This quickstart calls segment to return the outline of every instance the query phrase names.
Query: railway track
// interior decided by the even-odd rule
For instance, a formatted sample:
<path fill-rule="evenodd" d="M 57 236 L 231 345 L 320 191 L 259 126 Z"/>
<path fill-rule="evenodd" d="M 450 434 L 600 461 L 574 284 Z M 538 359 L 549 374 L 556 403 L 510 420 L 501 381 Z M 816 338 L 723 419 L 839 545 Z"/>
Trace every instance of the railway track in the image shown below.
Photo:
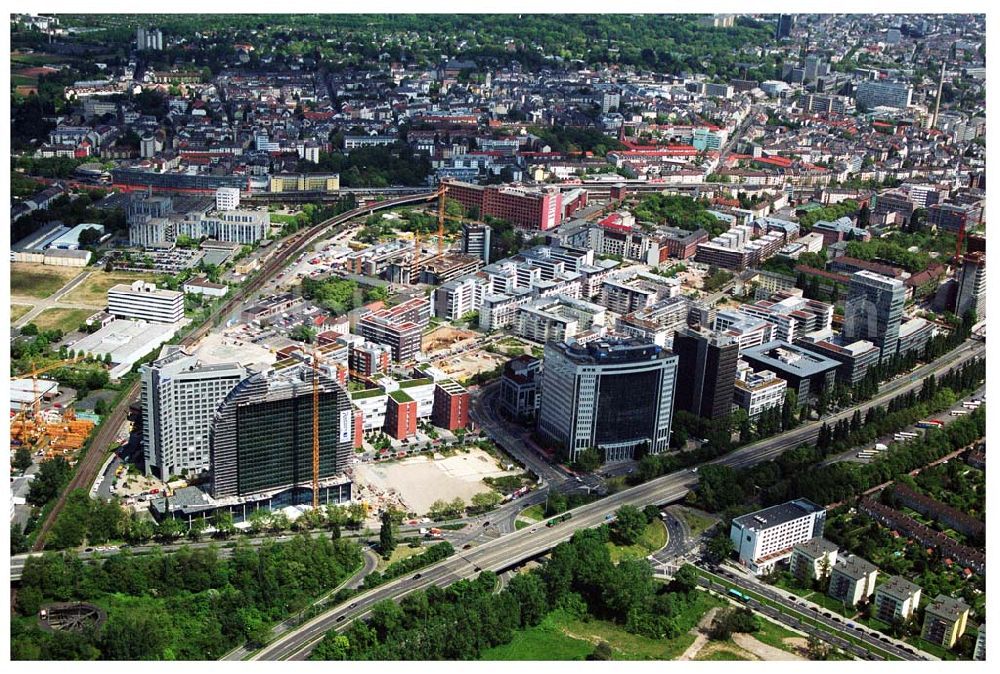
<path fill-rule="evenodd" d="M 281 248 L 265 266 L 238 289 L 228 301 L 213 311 L 203 323 L 180 341 L 181 346 L 192 346 L 202 339 L 211 329 L 259 290 L 293 258 L 328 230 L 342 225 L 356 217 L 405 204 L 431 200 L 437 196 L 436 192 L 413 195 L 408 195 L 364 206 L 347 211 L 293 235 L 284 242 Z M 79 462 L 68 486 L 61 492 L 47 518 L 43 522 L 31 551 L 38 552 L 44 550 L 46 538 L 71 492 L 78 488 L 90 488 L 107 456 L 107 452 L 118 430 L 127 417 L 129 407 L 139 399 L 139 381 L 129 387 L 117 406 L 99 427 L 84 458 Z"/>

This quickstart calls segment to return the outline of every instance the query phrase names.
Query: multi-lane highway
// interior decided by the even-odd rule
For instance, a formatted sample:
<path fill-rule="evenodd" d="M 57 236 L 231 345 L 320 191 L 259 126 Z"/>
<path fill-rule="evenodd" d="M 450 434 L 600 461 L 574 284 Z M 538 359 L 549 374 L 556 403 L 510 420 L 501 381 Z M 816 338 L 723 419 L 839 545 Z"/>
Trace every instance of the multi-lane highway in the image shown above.
<path fill-rule="evenodd" d="M 693 470 L 683 470 L 623 491 L 574 510 L 572 519 L 550 528 L 540 524 L 510 534 L 468 550 L 461 550 L 454 556 L 411 576 L 395 580 L 355 599 L 347 605 L 338 606 L 282 636 L 257 653 L 253 659 L 304 659 L 328 629 L 343 627 L 351 620 L 365 617 L 372 606 L 383 599 L 397 599 L 413 591 L 435 585 L 447 585 L 458 579 L 472 577 L 483 570 L 502 571 L 541 555 L 559 543 L 569 539 L 575 530 L 594 527 L 603 523 L 611 512 L 626 504 L 642 507 L 648 504 L 663 504 L 681 500 L 699 479 Z M 982 355 L 985 346 L 977 342 L 967 342 L 933 362 L 883 385 L 878 396 L 868 402 L 824 419 L 827 424 L 852 415 L 856 408 L 864 412 L 871 407 L 885 404 L 895 396 L 918 389 L 927 375 L 944 373 L 967 359 Z M 772 459 L 787 450 L 815 440 L 822 422 L 817 421 L 803 425 L 793 431 L 746 446 L 712 462 L 741 468 Z"/>

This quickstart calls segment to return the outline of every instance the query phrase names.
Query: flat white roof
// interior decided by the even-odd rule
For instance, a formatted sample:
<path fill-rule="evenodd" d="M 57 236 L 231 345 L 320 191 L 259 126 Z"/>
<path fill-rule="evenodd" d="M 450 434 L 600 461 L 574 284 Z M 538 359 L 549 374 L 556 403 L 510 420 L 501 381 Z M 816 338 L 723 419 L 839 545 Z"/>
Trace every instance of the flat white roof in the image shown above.
<path fill-rule="evenodd" d="M 144 321 L 116 319 L 106 326 L 82 339 L 73 346 L 75 350 L 94 354 L 102 357 L 106 354 L 111 354 L 112 361 L 115 365 L 110 374 L 111 378 L 117 378 L 131 370 L 132 366 L 139 360 L 173 337 L 177 330 L 189 321 L 185 320 L 175 323 L 149 323 Z"/>

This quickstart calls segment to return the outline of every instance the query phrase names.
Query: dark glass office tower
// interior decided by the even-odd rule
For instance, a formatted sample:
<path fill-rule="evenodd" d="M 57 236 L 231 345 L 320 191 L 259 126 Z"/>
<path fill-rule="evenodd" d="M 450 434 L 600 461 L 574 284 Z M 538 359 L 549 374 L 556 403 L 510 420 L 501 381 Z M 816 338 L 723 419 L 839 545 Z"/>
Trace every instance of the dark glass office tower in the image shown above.
<path fill-rule="evenodd" d="M 677 408 L 708 419 L 720 419 L 730 414 L 732 405 L 739 353 L 738 343 L 730 337 L 703 329 L 687 328 L 676 332 L 673 343 L 673 351 L 678 357 L 678 383 L 675 396 Z"/>
<path fill-rule="evenodd" d="M 312 370 L 310 366 L 296 366 L 281 370 L 255 374 L 236 387 L 219 407 L 211 427 L 212 474 L 212 496 L 217 497 L 251 495 L 296 485 L 312 486 L 313 409 Z M 330 478 L 344 470 L 352 454 L 353 417 L 349 399 L 341 386 L 321 369 L 319 375 L 319 401 L 320 479 Z"/>

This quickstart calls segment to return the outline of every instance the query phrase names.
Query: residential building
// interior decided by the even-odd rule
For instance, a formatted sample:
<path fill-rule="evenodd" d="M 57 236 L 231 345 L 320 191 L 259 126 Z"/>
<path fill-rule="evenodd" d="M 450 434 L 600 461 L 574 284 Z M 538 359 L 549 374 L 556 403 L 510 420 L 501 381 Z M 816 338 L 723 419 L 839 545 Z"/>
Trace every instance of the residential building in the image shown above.
<path fill-rule="evenodd" d="M 391 437 L 398 440 L 403 440 L 415 435 L 417 431 L 418 411 L 417 403 L 404 389 L 398 389 L 388 393 L 384 430 Z"/>
<path fill-rule="evenodd" d="M 855 606 L 871 597 L 875 590 L 878 571 L 877 567 L 856 555 L 849 554 L 839 556 L 832 570 L 828 591 L 828 596 L 842 602 L 848 606 Z"/>
<path fill-rule="evenodd" d="M 451 321 L 458 321 L 465 315 L 477 311 L 481 308 L 487 285 L 485 280 L 476 274 L 449 281 L 435 289 L 433 295 L 434 313 L 436 317 Z"/>
<path fill-rule="evenodd" d="M 767 370 L 754 372 L 745 361 L 740 361 L 734 386 L 733 403 L 736 407 L 746 410 L 750 419 L 755 420 L 765 411 L 771 409 L 780 409 L 785 401 L 787 386 L 787 382 L 776 376 L 774 372 Z"/>
<path fill-rule="evenodd" d="M 669 445 L 677 367 L 677 357 L 658 346 L 635 339 L 607 339 L 585 344 L 573 344 L 550 342 L 545 345 L 544 369 L 544 390 L 538 416 L 538 431 L 542 437 L 558 446 L 569 461 L 575 460 L 579 453 L 589 448 L 598 448 L 607 462 L 634 458 L 637 449 L 656 455 L 666 451 Z"/>
<path fill-rule="evenodd" d="M 369 312 L 359 319 L 356 332 L 368 341 L 389 346 L 392 351 L 393 360 L 399 362 L 407 362 L 413 359 L 420 350 L 422 332 L 429 325 L 430 311 L 430 303 L 427 299 L 419 297 L 408 300 L 394 307 Z"/>
<path fill-rule="evenodd" d="M 858 107 L 868 110 L 878 107 L 888 107 L 905 109 L 910 106 L 913 92 L 912 86 L 903 82 L 894 82 L 871 80 L 867 80 L 858 83 L 855 93 L 855 97 Z"/>
<path fill-rule="evenodd" d="M 320 502 L 325 503 L 340 492 L 332 493 L 326 483 L 347 468 L 352 457 L 354 418 L 349 397 L 330 368 L 322 365 L 316 373 L 310 365 L 302 364 L 278 370 L 269 370 L 251 375 L 234 388 L 218 407 L 210 428 L 212 479 L 210 490 L 213 497 L 244 496 L 279 490 L 291 490 L 297 503 L 311 503 L 312 497 L 314 417 L 314 376 L 318 377 L 319 460 Z"/>
<path fill-rule="evenodd" d="M 143 449 L 146 475 L 154 474 L 165 481 L 172 475 L 196 475 L 210 469 L 209 429 L 216 409 L 233 388 L 247 376 L 246 370 L 237 363 L 207 365 L 175 346 L 166 346 L 157 360 L 140 368 L 140 397 L 143 419 Z"/>
<path fill-rule="evenodd" d="M 438 427 L 451 431 L 461 428 L 465 428 L 468 424 L 471 398 L 468 390 L 452 380 L 443 380 L 436 382 L 434 390 L 434 404 L 432 416 L 433 424 Z"/>
<path fill-rule="evenodd" d="M 838 546 L 822 537 L 815 537 L 801 543 L 796 544 L 793 548 L 789 563 L 790 572 L 803 583 L 822 580 L 830 576 L 838 558 Z"/>
<path fill-rule="evenodd" d="M 770 370 L 787 382 L 788 388 L 796 392 L 799 402 L 803 403 L 827 388 L 832 388 L 839 362 L 783 341 L 774 341 L 744 350 L 742 357 L 756 370 Z"/>
<path fill-rule="evenodd" d="M 365 341 L 360 339 L 356 342 L 352 341 L 349 350 L 349 368 L 352 373 L 361 377 L 369 377 L 389 370 L 392 358 L 392 349 L 386 345 Z"/>
<path fill-rule="evenodd" d="M 537 298 L 517 308 L 513 330 L 519 336 L 525 339 L 543 344 L 551 341 L 575 341 L 586 333 L 594 332 L 598 337 L 603 333 L 605 322 L 605 309 L 599 305 L 563 295 Z"/>
<path fill-rule="evenodd" d="M 962 601 L 940 593 L 924 610 L 924 619 L 921 634 L 922 639 L 949 649 L 953 647 L 958 639 L 966 632 L 969 610 L 969 606 Z"/>
<path fill-rule="evenodd" d="M 740 350 L 772 341 L 775 337 L 775 325 L 756 316 L 746 314 L 741 311 L 728 309 L 717 312 L 712 328 L 718 332 L 733 338 L 737 343 Z"/>
<path fill-rule="evenodd" d="M 157 289 L 155 285 L 138 280 L 130 284 L 117 284 L 108 290 L 108 312 L 119 318 L 127 318 L 164 323 L 176 323 L 184 318 L 184 292 Z"/>
<path fill-rule="evenodd" d="M 680 279 L 670 278 L 643 271 L 631 271 L 624 273 L 616 273 L 603 280 L 600 301 L 608 310 L 623 315 L 649 307 L 660 300 L 678 296 L 681 291 Z"/>
<path fill-rule="evenodd" d="M 767 573 L 777 563 L 791 556 L 794 546 L 810 539 L 822 536 L 826 515 L 826 510 L 806 499 L 798 499 L 734 518 L 731 525 L 730 538 L 738 554 L 739 562 L 756 575 Z"/>
<path fill-rule="evenodd" d="M 674 333 L 673 350 L 678 359 L 678 380 L 683 383 L 676 391 L 676 407 L 707 419 L 721 419 L 731 414 L 739 353 L 739 345 L 733 338 L 702 328 L 684 328 Z"/>
<path fill-rule="evenodd" d="M 691 302 L 689 298 L 681 295 L 663 300 L 653 305 L 620 317 L 617 322 L 617 329 L 627 335 L 650 341 L 660 346 L 667 347 L 672 345 L 675 332 L 687 325 Z"/>
<path fill-rule="evenodd" d="M 979 626 L 973 656 L 973 660 L 978 661 L 986 661 L 986 626 L 985 622 Z"/>
<path fill-rule="evenodd" d="M 833 305 L 815 300 L 807 300 L 800 289 L 794 288 L 791 290 L 778 292 L 766 300 L 760 300 L 751 304 L 745 304 L 739 308 L 740 312 L 766 321 L 774 325 L 774 338 L 780 341 L 792 343 L 807 333 L 819 330 L 828 330 L 833 323 Z"/>
<path fill-rule="evenodd" d="M 900 326 L 904 307 L 906 290 L 902 281 L 868 271 L 859 271 L 851 275 L 847 301 L 845 307 L 843 335 L 845 339 L 852 341 L 860 339 L 871 341 L 880 349 L 880 362 L 886 362 L 894 356 L 898 348 Z"/>
<path fill-rule="evenodd" d="M 885 623 L 889 624 L 908 621 L 919 606 L 921 591 L 920 587 L 899 576 L 892 576 L 884 583 L 876 587 L 874 603 L 873 616 Z"/>

